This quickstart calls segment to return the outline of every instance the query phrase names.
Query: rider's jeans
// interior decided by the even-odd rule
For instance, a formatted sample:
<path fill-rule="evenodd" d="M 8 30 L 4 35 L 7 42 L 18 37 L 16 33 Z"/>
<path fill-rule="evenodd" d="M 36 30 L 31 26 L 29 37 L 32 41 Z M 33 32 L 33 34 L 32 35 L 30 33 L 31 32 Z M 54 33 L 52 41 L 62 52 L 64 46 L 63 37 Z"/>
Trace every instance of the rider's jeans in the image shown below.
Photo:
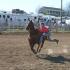
<path fill-rule="evenodd" d="M 47 36 L 47 39 L 50 40 L 51 40 L 50 37 L 50 32 L 46 32 L 42 33 L 42 35 L 40 37 L 40 43 L 44 42 L 44 37 Z"/>

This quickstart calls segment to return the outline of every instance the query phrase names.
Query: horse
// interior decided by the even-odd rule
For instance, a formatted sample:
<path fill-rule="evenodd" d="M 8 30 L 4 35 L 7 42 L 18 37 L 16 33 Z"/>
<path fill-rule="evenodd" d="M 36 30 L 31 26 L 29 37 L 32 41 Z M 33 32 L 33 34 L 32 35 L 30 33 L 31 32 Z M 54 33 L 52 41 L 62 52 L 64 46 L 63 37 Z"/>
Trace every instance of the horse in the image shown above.
<path fill-rule="evenodd" d="M 29 39 L 28 37 L 30 47 L 34 54 L 36 54 L 36 53 L 41 51 L 41 49 L 43 46 L 45 40 L 48 40 L 46 35 L 46 38 L 45 36 L 43 41 L 42 44 L 39 42 L 41 34 L 38 29 L 35 29 L 34 26 L 34 22 L 33 24 L 32 20 L 28 23 L 28 27 L 27 25 L 26 30 L 28 30 L 29 34 Z M 34 49 L 34 45 L 37 44 L 38 44 L 37 51 Z M 56 39 L 52 40 L 50 40 L 50 41 L 58 43 L 58 40 Z"/>

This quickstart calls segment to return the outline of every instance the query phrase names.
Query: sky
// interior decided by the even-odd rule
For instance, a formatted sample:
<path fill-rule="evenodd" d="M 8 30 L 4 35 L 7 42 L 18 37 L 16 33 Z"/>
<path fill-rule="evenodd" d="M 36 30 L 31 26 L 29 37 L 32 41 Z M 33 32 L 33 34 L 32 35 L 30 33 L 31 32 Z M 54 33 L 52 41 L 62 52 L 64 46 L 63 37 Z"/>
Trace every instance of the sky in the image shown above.
<path fill-rule="evenodd" d="M 20 9 L 26 11 L 28 13 L 32 12 L 36 13 L 39 8 L 43 6 L 50 7 L 60 8 L 61 6 L 61 0 L 0 0 L 0 10 L 3 11 L 1 10 L 10 11 L 13 9 Z M 63 8 L 67 8 L 66 7 L 70 1 L 70 0 L 63 0 Z"/>

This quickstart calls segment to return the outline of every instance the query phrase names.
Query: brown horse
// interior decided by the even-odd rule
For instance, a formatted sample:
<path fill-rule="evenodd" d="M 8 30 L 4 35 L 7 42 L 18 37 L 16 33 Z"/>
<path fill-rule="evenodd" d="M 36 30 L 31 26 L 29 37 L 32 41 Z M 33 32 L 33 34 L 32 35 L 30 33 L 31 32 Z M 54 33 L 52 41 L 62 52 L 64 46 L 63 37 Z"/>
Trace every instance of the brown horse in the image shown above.
<path fill-rule="evenodd" d="M 45 40 L 47 39 L 48 41 L 47 37 L 45 37 L 43 42 L 42 43 L 42 44 L 39 42 L 41 34 L 38 29 L 35 29 L 34 27 L 34 23 L 31 21 L 33 20 L 31 20 L 28 25 L 26 29 L 27 30 L 28 30 L 30 35 L 29 36 L 29 40 L 28 38 L 30 46 L 30 47 L 33 52 L 33 53 L 37 54 L 36 53 L 41 51 L 41 49 L 43 46 Z M 34 46 L 35 44 L 39 44 L 38 45 L 37 51 L 35 51 Z M 50 41 L 58 43 L 58 40 L 56 39 L 52 40 L 50 40 Z"/>

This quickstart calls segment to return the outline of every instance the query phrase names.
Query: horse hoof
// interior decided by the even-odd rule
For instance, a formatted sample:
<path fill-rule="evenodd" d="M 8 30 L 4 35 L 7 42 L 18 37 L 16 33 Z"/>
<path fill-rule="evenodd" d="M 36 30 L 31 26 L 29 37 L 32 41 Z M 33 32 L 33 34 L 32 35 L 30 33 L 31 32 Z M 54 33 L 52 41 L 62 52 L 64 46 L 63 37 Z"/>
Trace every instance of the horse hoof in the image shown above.
<path fill-rule="evenodd" d="M 35 52 L 32 53 L 37 54 L 36 50 Z"/>
<path fill-rule="evenodd" d="M 58 46 L 59 40 L 56 41 L 56 42 Z"/>

